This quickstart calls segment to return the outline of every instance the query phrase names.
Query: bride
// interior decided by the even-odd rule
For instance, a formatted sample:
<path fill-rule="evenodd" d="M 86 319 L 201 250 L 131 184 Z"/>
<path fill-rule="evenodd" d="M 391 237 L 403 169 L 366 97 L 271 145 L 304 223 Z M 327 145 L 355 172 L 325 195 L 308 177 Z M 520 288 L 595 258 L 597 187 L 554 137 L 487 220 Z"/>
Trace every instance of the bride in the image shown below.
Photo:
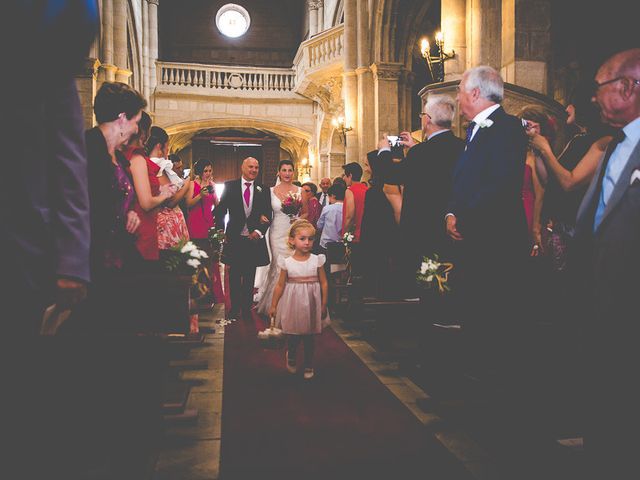
<path fill-rule="evenodd" d="M 278 257 L 283 256 L 288 256 L 292 253 L 287 246 L 288 232 L 291 224 L 290 219 L 282 210 L 282 202 L 290 192 L 301 194 L 300 188 L 292 184 L 294 177 L 294 166 L 292 160 L 280 160 L 278 167 L 279 184 L 270 188 L 273 213 L 273 219 L 268 234 L 271 259 L 266 277 L 259 288 L 261 290 L 257 306 L 258 313 L 268 316 L 271 304 L 273 292 L 281 271 L 278 266 Z"/>

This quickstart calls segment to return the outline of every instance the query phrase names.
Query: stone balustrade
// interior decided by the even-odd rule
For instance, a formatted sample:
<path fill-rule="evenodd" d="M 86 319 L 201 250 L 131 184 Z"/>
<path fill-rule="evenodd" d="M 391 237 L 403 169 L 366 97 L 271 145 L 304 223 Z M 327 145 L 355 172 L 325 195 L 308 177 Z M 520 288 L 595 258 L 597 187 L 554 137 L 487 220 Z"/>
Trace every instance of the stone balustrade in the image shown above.
<path fill-rule="evenodd" d="M 295 85 L 295 74 L 291 68 L 234 67 L 226 66 L 168 62 L 157 61 L 156 65 L 157 71 L 157 93 L 171 93 L 239 97 L 247 97 L 292 98 L 298 96 L 294 93 Z"/>
<path fill-rule="evenodd" d="M 313 74 L 321 70 L 330 69 L 342 68 L 344 45 L 344 25 L 340 24 L 317 35 L 301 43 L 294 59 L 294 69 L 296 73 L 296 85 L 302 83 L 306 75 Z"/>

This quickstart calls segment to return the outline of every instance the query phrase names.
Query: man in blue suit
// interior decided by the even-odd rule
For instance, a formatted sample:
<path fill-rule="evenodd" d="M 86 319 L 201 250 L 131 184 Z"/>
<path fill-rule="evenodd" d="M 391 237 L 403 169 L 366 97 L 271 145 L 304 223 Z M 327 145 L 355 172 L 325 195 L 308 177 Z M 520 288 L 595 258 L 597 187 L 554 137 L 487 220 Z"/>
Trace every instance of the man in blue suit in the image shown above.
<path fill-rule="evenodd" d="M 456 275 L 460 276 L 458 287 L 465 300 L 466 312 L 461 320 L 470 337 L 473 346 L 479 349 L 480 354 L 492 363 L 491 368 L 509 360 L 500 353 L 506 345 L 514 345 L 511 334 L 518 333 L 518 322 L 525 310 L 517 311 L 521 285 L 520 278 L 529 250 L 527 226 L 521 194 L 527 146 L 527 138 L 520 119 L 506 113 L 500 104 L 504 95 L 503 81 L 498 72 L 487 66 L 479 66 L 465 72 L 459 85 L 458 102 L 460 111 L 470 123 L 467 129 L 466 145 L 454 169 L 452 195 L 446 217 L 446 230 L 456 247 Z M 489 352 L 495 356 L 492 360 L 486 356 Z"/>

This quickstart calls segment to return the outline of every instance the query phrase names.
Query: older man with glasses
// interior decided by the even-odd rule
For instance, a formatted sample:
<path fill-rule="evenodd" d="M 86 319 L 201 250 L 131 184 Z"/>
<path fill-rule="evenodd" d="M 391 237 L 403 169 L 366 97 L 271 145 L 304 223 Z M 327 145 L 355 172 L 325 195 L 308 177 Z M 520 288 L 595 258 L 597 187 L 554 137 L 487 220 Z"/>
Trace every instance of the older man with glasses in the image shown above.
<path fill-rule="evenodd" d="M 578 245 L 582 246 L 584 274 L 588 287 L 584 297 L 588 307 L 589 317 L 579 319 L 587 328 L 588 347 L 585 357 L 589 363 L 584 370 L 589 372 L 590 407 L 585 438 L 585 452 L 592 463 L 593 478 L 638 478 L 640 470 L 635 460 L 640 447 L 640 421 L 638 413 L 640 398 L 635 380 L 638 376 L 638 343 L 640 331 L 637 310 L 640 260 L 640 48 L 620 52 L 613 56 L 602 65 L 596 74 L 593 100 L 600 106 L 602 120 L 620 130 L 609 145 L 578 211 L 576 230 Z"/>

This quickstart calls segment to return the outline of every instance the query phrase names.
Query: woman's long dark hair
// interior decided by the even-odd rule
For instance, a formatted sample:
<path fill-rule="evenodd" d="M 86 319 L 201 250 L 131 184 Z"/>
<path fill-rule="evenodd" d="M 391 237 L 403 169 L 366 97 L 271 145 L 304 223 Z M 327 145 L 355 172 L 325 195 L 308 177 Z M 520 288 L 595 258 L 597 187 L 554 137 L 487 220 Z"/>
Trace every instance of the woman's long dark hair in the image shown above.
<path fill-rule="evenodd" d="M 168 142 L 169 138 L 168 134 L 163 128 L 156 126 L 152 126 L 150 130 L 149 136 L 145 145 L 145 151 L 148 157 L 153 149 L 154 149 L 156 145 L 164 145 Z"/>

